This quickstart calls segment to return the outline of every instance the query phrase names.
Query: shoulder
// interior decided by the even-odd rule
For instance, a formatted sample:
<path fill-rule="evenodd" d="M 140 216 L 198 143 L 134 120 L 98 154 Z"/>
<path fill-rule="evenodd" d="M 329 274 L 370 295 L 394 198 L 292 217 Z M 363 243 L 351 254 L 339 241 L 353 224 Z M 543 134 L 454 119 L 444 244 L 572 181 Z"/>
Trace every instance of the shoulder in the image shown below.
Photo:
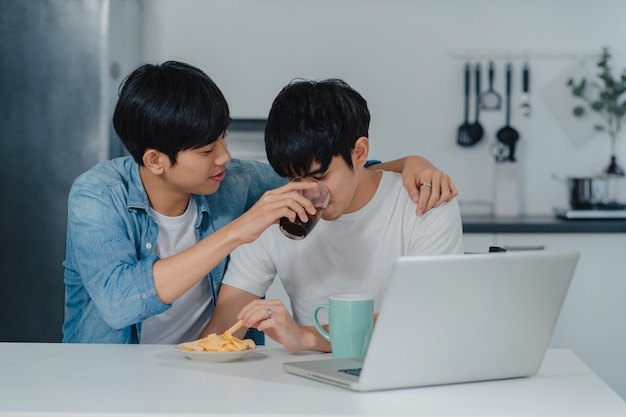
<path fill-rule="evenodd" d="M 380 191 L 389 197 L 394 194 L 397 200 L 403 202 L 406 206 L 410 206 L 414 213 L 415 203 L 410 198 L 404 186 L 401 173 L 383 171 L 383 175 L 379 187 Z M 460 212 L 458 204 L 458 200 L 455 198 L 450 201 L 432 209 L 427 213 L 439 211 L 441 215 L 449 215 L 455 217 L 460 216 Z"/>
<path fill-rule="evenodd" d="M 399 184 L 402 188 L 403 186 L 402 179 L 402 175 L 403 174 L 394 172 L 388 171 L 381 171 L 382 173 L 381 181 L 379 186 L 392 185 L 397 187 Z"/>
<path fill-rule="evenodd" d="M 415 213 L 416 204 L 411 200 L 404 186 L 401 173 L 389 172 L 384 171 L 379 187 L 381 199 L 398 215 L 402 214 L 402 218 L 412 224 L 421 224 L 423 228 L 427 224 L 439 224 L 443 223 L 450 224 L 460 224 L 460 211 L 457 199 L 455 198 L 448 202 L 444 203 L 437 207 L 431 208 L 428 212 L 421 216 L 417 216 Z M 395 200 L 395 204 L 391 203 Z"/>
<path fill-rule="evenodd" d="M 81 175 L 74 181 L 69 194 L 69 204 L 83 204 L 89 200 L 97 200 L 102 204 L 119 206 L 128 204 L 140 208 L 146 208 L 150 205 L 139 174 L 139 167 L 132 157 L 123 157 L 99 163 Z"/>
<path fill-rule="evenodd" d="M 376 193 L 383 197 L 385 201 L 389 201 L 386 199 L 392 198 L 400 203 L 409 204 L 414 204 L 411 200 L 404 186 L 401 173 L 382 171 L 382 176 Z"/>
<path fill-rule="evenodd" d="M 123 157 L 101 162 L 96 165 L 87 171 L 78 176 L 74 182 L 73 188 L 77 189 L 93 189 L 94 191 L 101 190 L 112 185 L 121 184 L 126 184 L 132 181 L 135 171 L 138 176 L 138 166 L 131 157 Z"/>
<path fill-rule="evenodd" d="M 420 217 L 420 228 L 426 228 L 434 234 L 447 234 L 450 236 L 458 236 L 462 235 L 462 222 L 459 205 L 457 199 L 455 198 L 449 201 L 431 209 Z"/>

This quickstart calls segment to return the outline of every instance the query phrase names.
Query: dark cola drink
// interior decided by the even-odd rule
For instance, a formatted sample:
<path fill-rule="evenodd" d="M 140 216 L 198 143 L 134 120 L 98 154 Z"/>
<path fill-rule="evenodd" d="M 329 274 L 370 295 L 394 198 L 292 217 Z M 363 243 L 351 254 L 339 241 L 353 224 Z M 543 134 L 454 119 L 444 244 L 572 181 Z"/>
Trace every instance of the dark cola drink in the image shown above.
<path fill-rule="evenodd" d="M 281 218 L 279 223 L 281 232 L 289 238 L 296 240 L 302 240 L 310 233 L 321 217 L 330 199 L 330 192 L 323 184 L 316 180 L 311 178 L 295 178 L 290 181 L 297 182 L 305 181 L 317 183 L 317 187 L 298 191 L 297 192 L 308 198 L 316 209 L 316 213 L 312 215 L 307 214 L 308 218 L 308 222 L 302 222 L 296 214 L 296 221 L 291 222 L 285 217 Z"/>
<path fill-rule="evenodd" d="M 297 214 L 295 222 L 290 222 L 286 217 L 280 218 L 280 231 L 286 236 L 294 240 L 302 240 L 307 236 L 320 219 L 323 212 L 323 208 L 317 208 L 315 215 L 308 215 L 309 221 L 307 222 L 302 222 Z"/>

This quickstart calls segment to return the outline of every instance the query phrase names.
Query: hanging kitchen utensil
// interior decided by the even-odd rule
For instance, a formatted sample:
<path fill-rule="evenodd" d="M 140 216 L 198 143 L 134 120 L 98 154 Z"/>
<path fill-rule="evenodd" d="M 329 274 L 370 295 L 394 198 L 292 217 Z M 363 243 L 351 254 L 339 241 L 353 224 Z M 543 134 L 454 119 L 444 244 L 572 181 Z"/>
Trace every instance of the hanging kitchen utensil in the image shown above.
<path fill-rule="evenodd" d="M 470 64 L 466 62 L 464 69 L 464 122 L 459 126 L 457 136 L 457 143 L 461 146 L 472 146 L 472 140 L 470 134 L 470 130 L 471 126 L 468 119 L 469 115 L 469 103 L 470 81 Z"/>
<path fill-rule="evenodd" d="M 490 151 L 494 158 L 497 163 L 505 162 L 508 158 L 509 154 L 509 150 L 507 146 L 500 142 L 496 140 L 496 141 L 492 142 L 490 146 Z"/>
<path fill-rule="evenodd" d="M 501 107 L 502 98 L 498 92 L 494 90 L 493 85 L 495 74 L 495 64 L 491 61 L 488 68 L 488 90 L 482 93 L 480 97 L 481 106 L 482 110 L 489 110 L 487 111 L 499 110 Z"/>
<path fill-rule="evenodd" d="M 523 67 L 522 74 L 522 88 L 521 101 L 519 109 L 519 115 L 526 117 L 530 116 L 531 112 L 531 108 L 529 96 L 529 85 L 530 81 L 529 66 L 528 62 L 525 62 Z"/>
<path fill-rule="evenodd" d="M 475 92 L 476 96 L 475 109 L 475 119 L 474 123 L 470 127 L 470 133 L 471 143 L 467 146 L 474 145 L 480 141 L 483 138 L 484 132 L 483 126 L 479 123 L 480 103 L 481 66 L 478 62 L 475 67 Z"/>
<path fill-rule="evenodd" d="M 506 104 L 505 102 L 506 121 L 505 126 L 498 131 L 496 137 L 502 143 L 508 146 L 509 150 L 507 161 L 515 161 L 515 155 L 514 157 L 516 143 L 519 139 L 519 133 L 514 128 L 510 126 L 511 91 L 512 71 L 512 66 L 509 62 L 506 67 Z"/>

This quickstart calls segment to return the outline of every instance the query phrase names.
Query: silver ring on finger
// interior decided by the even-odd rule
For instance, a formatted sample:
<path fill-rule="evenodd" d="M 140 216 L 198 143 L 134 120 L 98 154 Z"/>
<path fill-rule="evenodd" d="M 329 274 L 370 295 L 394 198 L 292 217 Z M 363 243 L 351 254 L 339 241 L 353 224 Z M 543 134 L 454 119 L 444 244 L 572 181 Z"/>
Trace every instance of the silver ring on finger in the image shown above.
<path fill-rule="evenodd" d="M 420 186 L 424 186 L 432 188 L 432 184 L 428 182 L 422 182 L 421 181 Z"/>
<path fill-rule="evenodd" d="M 268 308 L 267 311 L 267 319 L 271 319 L 272 317 L 272 312 L 271 308 Z"/>

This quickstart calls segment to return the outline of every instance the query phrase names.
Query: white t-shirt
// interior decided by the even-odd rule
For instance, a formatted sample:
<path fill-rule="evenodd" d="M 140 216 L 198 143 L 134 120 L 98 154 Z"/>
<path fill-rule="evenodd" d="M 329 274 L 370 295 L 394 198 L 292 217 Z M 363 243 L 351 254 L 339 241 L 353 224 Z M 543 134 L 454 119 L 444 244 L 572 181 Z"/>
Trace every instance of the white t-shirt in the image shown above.
<path fill-rule="evenodd" d="M 214 309 L 213 296 L 208 279 L 203 279 L 172 303 L 171 307 L 162 313 L 144 320 L 142 326 L 140 343 L 150 343 L 173 344 L 197 339 L 201 331 L 207 324 Z M 194 245 L 197 240 L 194 226 L 197 216 L 197 207 L 195 201 L 192 197 L 184 215 L 174 217 L 166 216 L 153 211 L 154 216 L 159 228 L 155 252 L 160 258 L 165 258 L 179 253 Z"/>
<path fill-rule="evenodd" d="M 461 217 L 456 199 L 430 211 L 420 217 L 415 215 L 415 206 L 403 186 L 400 173 L 383 172 L 382 178 L 375 194 L 366 206 L 356 212 L 342 215 L 339 219 L 332 221 L 320 220 L 313 231 L 304 240 L 294 241 L 284 236 L 276 225 L 269 228 L 254 242 L 241 246 L 232 252 L 223 283 L 249 292 L 262 297 L 275 277 L 279 276 L 290 299 L 295 321 L 303 325 L 312 325 L 312 312 L 316 304 L 328 302 L 329 295 L 344 294 L 361 294 L 374 296 L 376 313 L 396 257 L 411 255 L 450 254 L 463 253 Z"/>

